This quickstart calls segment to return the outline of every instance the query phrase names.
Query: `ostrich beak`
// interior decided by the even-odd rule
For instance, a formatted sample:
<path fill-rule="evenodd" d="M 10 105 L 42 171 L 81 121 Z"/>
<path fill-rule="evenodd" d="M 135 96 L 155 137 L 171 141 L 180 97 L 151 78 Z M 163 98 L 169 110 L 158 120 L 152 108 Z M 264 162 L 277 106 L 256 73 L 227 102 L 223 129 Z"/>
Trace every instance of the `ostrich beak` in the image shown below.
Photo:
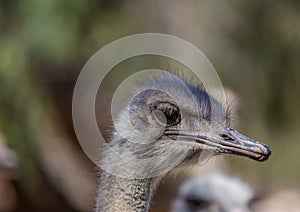
<path fill-rule="evenodd" d="M 220 151 L 221 153 L 225 153 L 239 155 L 248 157 L 257 161 L 264 161 L 268 159 L 272 152 L 270 147 L 269 146 L 265 144 L 252 139 L 240 133 L 234 129 L 230 128 L 226 128 L 222 134 L 220 136 L 221 138 L 219 139 Z"/>
<path fill-rule="evenodd" d="M 267 145 L 249 138 L 235 130 L 231 128 L 225 128 L 221 134 L 217 136 L 216 135 L 207 133 L 201 134 L 174 132 L 166 132 L 166 135 L 170 138 L 174 140 L 190 141 L 194 141 L 202 149 L 207 149 L 212 151 L 217 154 L 222 153 L 243 156 L 250 158 L 257 161 L 264 161 L 268 159 L 272 152 L 270 147 Z"/>

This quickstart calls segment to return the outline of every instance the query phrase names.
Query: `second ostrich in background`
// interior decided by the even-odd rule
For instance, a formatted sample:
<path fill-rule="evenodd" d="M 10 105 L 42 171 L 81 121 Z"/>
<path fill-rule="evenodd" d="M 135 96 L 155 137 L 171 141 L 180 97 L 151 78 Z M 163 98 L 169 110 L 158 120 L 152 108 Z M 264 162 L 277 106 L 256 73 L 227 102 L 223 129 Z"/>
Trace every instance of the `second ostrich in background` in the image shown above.
<path fill-rule="evenodd" d="M 178 197 L 173 207 L 172 212 L 250 212 L 250 204 L 254 197 L 254 193 L 252 189 L 244 182 L 236 178 L 233 178 L 220 173 L 211 173 L 198 176 L 188 180 L 182 185 L 179 192 Z"/>
<path fill-rule="evenodd" d="M 106 149 L 102 152 L 100 165 L 105 168 L 100 177 L 96 211 L 111 212 L 144 212 L 148 211 L 153 190 L 165 173 L 158 170 L 172 169 L 196 163 L 203 150 L 208 151 L 215 155 L 220 154 L 229 154 L 245 156 L 258 161 L 265 161 L 271 153 L 270 148 L 266 145 L 253 140 L 239 133 L 231 127 L 230 110 L 225 102 L 219 102 L 202 89 L 185 81 L 170 73 L 165 73 L 163 76 L 151 79 L 137 87 L 128 104 L 120 113 L 116 123 L 112 138 Z"/>

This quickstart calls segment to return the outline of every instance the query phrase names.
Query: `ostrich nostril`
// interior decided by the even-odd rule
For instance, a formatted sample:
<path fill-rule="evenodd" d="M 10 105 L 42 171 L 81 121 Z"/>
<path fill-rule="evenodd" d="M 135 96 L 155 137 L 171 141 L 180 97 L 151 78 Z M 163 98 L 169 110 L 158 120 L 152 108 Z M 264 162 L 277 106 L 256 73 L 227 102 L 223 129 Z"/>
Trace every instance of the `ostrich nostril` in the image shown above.
<path fill-rule="evenodd" d="M 226 134 L 221 134 L 221 136 L 224 140 L 229 141 L 234 141 L 234 138 Z"/>

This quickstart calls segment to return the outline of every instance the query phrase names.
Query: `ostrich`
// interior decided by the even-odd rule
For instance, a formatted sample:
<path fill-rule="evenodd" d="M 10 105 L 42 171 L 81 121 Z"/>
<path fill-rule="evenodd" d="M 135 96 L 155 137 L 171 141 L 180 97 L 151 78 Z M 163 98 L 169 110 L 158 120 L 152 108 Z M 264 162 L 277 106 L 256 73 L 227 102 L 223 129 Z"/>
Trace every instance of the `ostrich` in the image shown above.
<path fill-rule="evenodd" d="M 250 212 L 249 206 L 254 197 L 254 193 L 250 187 L 245 183 L 238 179 L 234 178 L 218 173 L 210 173 L 202 176 L 198 176 L 186 181 L 180 188 L 179 195 L 173 207 L 173 212 L 228 212 L 232 211 L 241 212 Z"/>
<path fill-rule="evenodd" d="M 217 101 L 207 93 L 204 88 L 194 85 L 168 72 L 159 77 L 153 77 L 135 89 L 129 103 L 121 110 L 117 120 L 114 124 L 114 128 L 110 142 L 101 153 L 100 166 L 103 170 L 100 175 L 96 211 L 111 212 L 145 212 L 149 210 L 151 197 L 156 186 L 165 174 L 172 169 L 197 163 L 199 157 L 206 155 L 230 154 L 244 156 L 259 161 L 265 161 L 271 155 L 271 149 L 266 145 L 251 139 L 241 134 L 232 128 L 231 111 L 227 103 Z M 146 160 L 153 157 L 153 160 Z"/>

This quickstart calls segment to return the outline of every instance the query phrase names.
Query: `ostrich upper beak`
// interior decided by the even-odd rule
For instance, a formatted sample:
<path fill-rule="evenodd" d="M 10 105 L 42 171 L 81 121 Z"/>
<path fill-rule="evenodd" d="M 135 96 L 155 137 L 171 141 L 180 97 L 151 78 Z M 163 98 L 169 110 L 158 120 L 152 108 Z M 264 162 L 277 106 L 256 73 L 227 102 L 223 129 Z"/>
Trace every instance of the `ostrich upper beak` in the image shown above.
<path fill-rule="evenodd" d="M 213 134 L 206 133 L 202 134 L 188 133 L 175 131 L 171 132 L 172 131 L 165 132 L 165 135 L 172 139 L 176 139 L 186 141 L 192 141 L 196 142 L 196 144 L 202 146 L 199 148 L 211 150 L 217 154 L 220 153 L 239 155 L 248 157 L 257 161 L 264 161 L 268 159 L 272 152 L 270 147 L 262 143 L 249 138 L 233 129 L 229 128 L 225 128 L 223 132 L 217 136 Z"/>

